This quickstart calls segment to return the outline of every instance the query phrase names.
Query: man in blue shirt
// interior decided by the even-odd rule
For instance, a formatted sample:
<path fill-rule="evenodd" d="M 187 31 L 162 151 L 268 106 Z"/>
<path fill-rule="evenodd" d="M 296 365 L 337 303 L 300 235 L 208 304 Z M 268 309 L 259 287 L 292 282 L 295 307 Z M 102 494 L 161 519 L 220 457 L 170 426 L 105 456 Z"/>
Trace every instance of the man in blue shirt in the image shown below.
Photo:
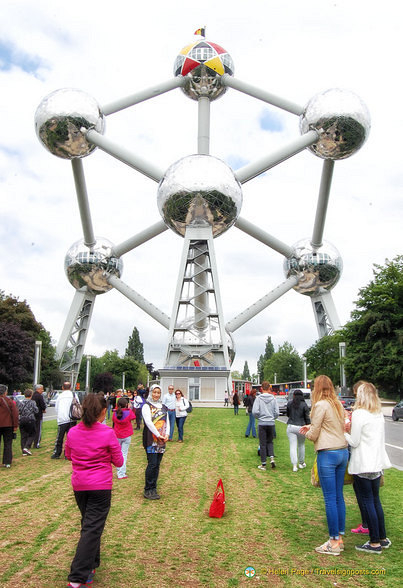
<path fill-rule="evenodd" d="M 168 388 L 168 392 L 164 396 L 162 400 L 162 404 L 165 405 L 168 411 L 168 415 L 170 426 L 169 439 L 167 440 L 172 442 L 175 423 L 176 409 L 176 398 L 174 394 L 174 386 L 169 384 Z"/>

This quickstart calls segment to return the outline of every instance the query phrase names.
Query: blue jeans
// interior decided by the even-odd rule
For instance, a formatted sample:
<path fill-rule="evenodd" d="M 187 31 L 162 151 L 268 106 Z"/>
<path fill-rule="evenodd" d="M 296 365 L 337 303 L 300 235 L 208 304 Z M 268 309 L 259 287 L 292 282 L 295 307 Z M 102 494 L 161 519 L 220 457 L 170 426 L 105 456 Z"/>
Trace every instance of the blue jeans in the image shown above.
<path fill-rule="evenodd" d="M 370 540 L 371 543 L 379 543 L 380 540 L 386 538 L 386 533 L 383 508 L 380 501 L 379 494 L 380 483 L 381 477 L 371 480 L 354 475 L 354 483 L 356 488 L 357 496 L 359 495 L 364 511 L 368 525 Z"/>
<path fill-rule="evenodd" d="M 251 411 L 249 414 L 248 412 L 249 420 L 248 425 L 245 434 L 245 436 L 249 437 L 251 430 L 252 432 L 252 436 L 255 437 L 256 437 L 255 418 L 252 413 Z"/>
<path fill-rule="evenodd" d="M 120 478 L 124 477 L 126 475 L 127 459 L 129 449 L 131 441 L 131 436 L 124 438 L 118 438 L 118 441 L 121 447 L 122 453 L 124 459 L 124 463 L 121 467 L 117 469 L 117 477 Z"/>
<path fill-rule="evenodd" d="M 146 453 L 147 459 L 147 465 L 145 473 L 145 486 L 144 490 L 147 491 L 152 490 L 156 490 L 160 467 L 161 461 L 163 457 L 164 453 Z"/>
<path fill-rule="evenodd" d="M 187 417 L 178 417 L 177 416 L 176 421 L 178 432 L 178 440 L 183 440 L 183 436 L 184 424 Z"/>
<path fill-rule="evenodd" d="M 167 414 L 168 415 L 170 428 L 169 439 L 172 440 L 173 438 L 174 429 L 176 416 L 176 411 L 174 410 L 169 410 Z"/>
<path fill-rule="evenodd" d="M 343 491 L 344 477 L 348 459 L 348 448 L 343 449 L 331 450 L 322 450 L 317 452 L 317 458 L 318 474 L 324 498 L 329 537 L 334 539 L 338 539 L 340 534 L 344 534 L 345 530 L 345 505 Z"/>

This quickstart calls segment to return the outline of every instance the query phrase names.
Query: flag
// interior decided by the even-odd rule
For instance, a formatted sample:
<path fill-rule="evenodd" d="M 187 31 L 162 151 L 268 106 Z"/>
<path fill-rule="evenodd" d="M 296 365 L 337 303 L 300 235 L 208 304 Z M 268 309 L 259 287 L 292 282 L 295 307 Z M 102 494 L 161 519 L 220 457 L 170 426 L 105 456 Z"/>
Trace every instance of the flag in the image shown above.
<path fill-rule="evenodd" d="M 194 35 L 200 35 L 204 37 L 205 37 L 205 27 L 197 29 L 194 33 Z"/>

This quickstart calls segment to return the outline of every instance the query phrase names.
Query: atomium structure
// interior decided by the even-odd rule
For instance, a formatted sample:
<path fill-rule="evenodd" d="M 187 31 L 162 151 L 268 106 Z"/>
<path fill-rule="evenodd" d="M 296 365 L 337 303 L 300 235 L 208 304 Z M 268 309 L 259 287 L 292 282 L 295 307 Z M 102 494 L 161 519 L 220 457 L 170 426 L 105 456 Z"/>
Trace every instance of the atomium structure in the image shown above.
<path fill-rule="evenodd" d="M 233 61 L 228 52 L 216 43 L 199 39 L 181 50 L 174 63 L 174 78 L 104 106 L 82 91 L 67 88 L 55 91 L 43 99 L 36 111 L 35 126 L 38 139 L 52 154 L 71 161 L 84 238 L 73 244 L 65 256 L 65 269 L 68 279 L 76 291 L 57 349 L 62 369 L 75 382 L 82 358 L 96 296 L 115 288 L 168 330 L 165 365 L 159 370 L 163 387 L 167 381 L 187 392 L 192 400 L 222 400 L 230 384 L 230 368 L 234 355 L 233 333 L 239 328 L 291 289 L 311 298 L 319 338 L 341 327 L 330 292 L 342 273 L 342 260 L 336 248 L 323 239 L 327 209 L 335 161 L 349 157 L 362 147 L 369 134 L 370 118 L 365 103 L 351 91 L 331 89 L 314 96 L 304 107 L 235 78 Z M 242 185 L 305 149 L 324 160 L 312 235 L 290 245 L 278 239 L 240 216 L 243 198 Z M 94 234 L 82 160 L 94 152 L 96 147 L 158 183 L 157 204 L 162 219 L 124 242 L 116 245 Z M 198 122 L 197 152 L 172 163 L 166 171 L 105 137 L 105 118 L 144 101 L 179 88 L 186 96 L 197 102 Z M 224 96 L 228 89 L 239 91 L 299 117 L 299 135 L 289 144 L 235 171 L 224 162 L 210 154 L 210 108 L 213 101 Z M 255 303 L 227 322 L 224 319 L 213 240 L 233 226 L 282 255 L 285 280 Z M 170 318 L 121 279 L 123 268 L 121 256 L 169 229 L 184 239 L 183 250 Z"/>

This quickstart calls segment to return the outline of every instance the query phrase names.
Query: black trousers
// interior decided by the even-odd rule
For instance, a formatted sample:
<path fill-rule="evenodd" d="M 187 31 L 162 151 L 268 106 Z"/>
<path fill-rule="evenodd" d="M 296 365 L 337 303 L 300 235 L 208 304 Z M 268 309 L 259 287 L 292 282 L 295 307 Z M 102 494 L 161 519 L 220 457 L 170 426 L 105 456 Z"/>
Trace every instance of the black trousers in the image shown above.
<path fill-rule="evenodd" d="M 86 491 L 74 491 L 75 499 L 81 513 L 81 535 L 76 549 L 76 553 L 71 565 L 71 569 L 68 578 L 69 582 L 78 582 L 85 584 L 90 572 L 100 566 L 100 550 L 101 538 L 110 508 L 112 491 L 110 490 L 91 490 Z"/>
<path fill-rule="evenodd" d="M 63 441 L 65 436 L 68 432 L 72 426 L 75 426 L 76 422 L 67 422 L 69 423 L 65 423 L 58 425 L 58 430 L 53 455 L 60 457 L 63 447 Z"/>
<path fill-rule="evenodd" d="M 42 419 L 43 421 L 42 413 L 40 417 L 41 418 L 36 418 L 36 427 L 34 441 L 34 447 L 38 447 L 40 443 L 41 439 L 42 427 Z"/>
<path fill-rule="evenodd" d="M 12 451 L 13 431 L 13 427 L 0 427 L 0 444 L 3 438 L 3 459 L 2 463 L 5 465 L 11 465 L 12 461 Z"/>
<path fill-rule="evenodd" d="M 151 490 L 156 489 L 160 466 L 161 461 L 164 453 L 146 453 L 147 457 L 148 464 L 145 473 L 145 486 L 144 490 L 147 491 Z"/>
<path fill-rule="evenodd" d="M 267 460 L 267 456 L 274 456 L 274 451 L 273 442 L 275 430 L 275 426 L 266 426 L 258 425 L 258 434 L 260 446 L 260 451 L 261 463 L 265 464 Z"/>
<path fill-rule="evenodd" d="M 25 423 L 21 423 L 20 426 L 21 445 L 21 449 L 25 448 L 30 449 L 34 440 L 36 430 L 36 426 L 35 421 Z"/>

